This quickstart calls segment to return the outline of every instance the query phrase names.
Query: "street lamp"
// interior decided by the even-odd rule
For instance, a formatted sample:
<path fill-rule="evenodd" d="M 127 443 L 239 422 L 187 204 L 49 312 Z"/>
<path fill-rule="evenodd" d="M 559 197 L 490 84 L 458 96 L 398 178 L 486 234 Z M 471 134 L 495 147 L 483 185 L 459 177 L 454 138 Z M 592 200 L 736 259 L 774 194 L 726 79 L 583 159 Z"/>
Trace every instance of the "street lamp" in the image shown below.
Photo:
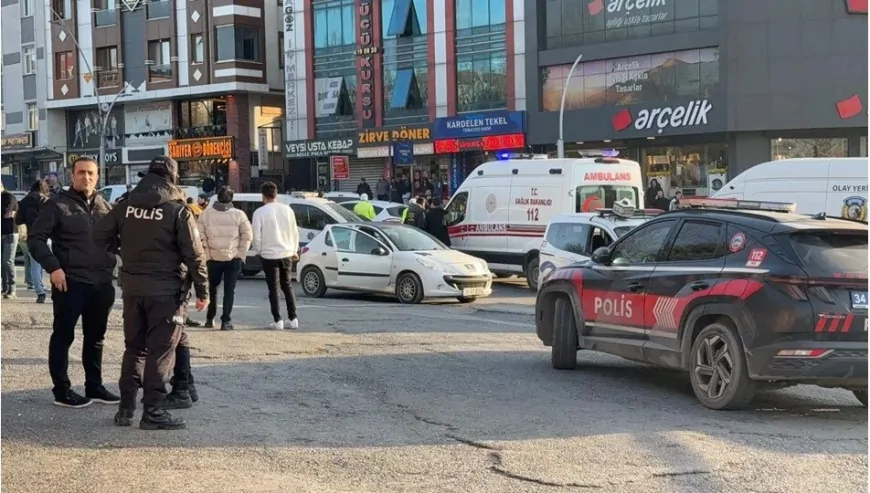
<path fill-rule="evenodd" d="M 125 94 L 127 88 L 131 86 L 126 81 L 120 90 L 109 103 L 100 103 L 101 96 L 99 92 L 98 74 L 94 71 L 88 60 L 88 58 L 80 46 L 74 34 L 66 25 L 62 16 L 53 8 L 49 7 L 52 19 L 50 23 L 57 25 L 71 38 L 81 59 L 83 60 L 88 70 L 92 75 L 92 82 L 94 94 L 97 100 L 97 107 L 101 122 L 101 130 L 99 142 L 99 170 L 101 186 L 105 186 L 107 178 L 105 170 L 106 166 L 105 163 L 106 141 L 105 136 L 108 122 L 108 118 L 115 104 L 120 97 Z"/>
<path fill-rule="evenodd" d="M 581 53 L 576 59 L 572 66 L 570 71 L 565 81 L 562 92 L 560 108 L 559 123 L 559 134 L 557 142 L 557 155 L 560 159 L 565 157 L 564 152 L 563 126 L 565 105 L 567 92 L 573 73 L 580 62 L 583 56 Z"/>

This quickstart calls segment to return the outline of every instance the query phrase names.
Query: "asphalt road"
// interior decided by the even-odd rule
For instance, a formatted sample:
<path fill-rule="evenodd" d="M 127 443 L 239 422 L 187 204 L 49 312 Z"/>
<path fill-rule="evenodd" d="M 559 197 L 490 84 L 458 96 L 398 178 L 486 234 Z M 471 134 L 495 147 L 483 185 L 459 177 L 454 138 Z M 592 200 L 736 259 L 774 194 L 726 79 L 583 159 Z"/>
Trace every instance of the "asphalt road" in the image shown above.
<path fill-rule="evenodd" d="M 234 331 L 190 330 L 200 401 L 192 410 L 177 411 L 189 422 L 187 431 L 151 432 L 112 426 L 113 407 L 95 404 L 79 411 L 52 407 L 46 358 L 52 305 L 34 305 L 32 293 L 2 304 L 2 475 L 4 491 L 66 493 L 89 492 L 523 492 L 594 491 L 611 492 L 855 492 L 867 489 L 867 413 L 848 392 L 801 387 L 759 395 L 748 411 L 712 412 L 698 405 L 684 375 L 593 353 L 581 353 L 581 369 L 561 373 L 548 368 L 548 353 L 533 334 L 530 293 L 517 281 L 500 285 L 492 300 L 466 307 L 451 302 L 402 307 L 387 298 L 343 295 L 314 300 L 300 297 L 300 330 L 279 332 L 257 329 L 269 321 L 264 281 L 252 279 L 239 282 Z M 111 389 L 116 387 L 122 343 L 119 304 L 106 340 L 104 374 Z M 71 351 L 71 375 L 75 384 L 83 383 L 79 340 Z"/>

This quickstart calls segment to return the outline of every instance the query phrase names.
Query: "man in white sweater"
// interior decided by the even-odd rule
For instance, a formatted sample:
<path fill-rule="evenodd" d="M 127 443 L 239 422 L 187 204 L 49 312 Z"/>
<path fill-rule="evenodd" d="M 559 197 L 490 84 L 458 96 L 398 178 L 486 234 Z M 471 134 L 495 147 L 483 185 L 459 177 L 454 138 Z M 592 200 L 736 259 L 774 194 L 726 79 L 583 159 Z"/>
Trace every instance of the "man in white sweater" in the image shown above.
<path fill-rule="evenodd" d="M 286 327 L 280 315 L 278 290 L 282 291 L 286 300 L 289 321 L 288 328 L 293 329 L 298 328 L 295 294 L 291 285 L 291 271 L 293 261 L 298 259 L 299 236 L 295 215 L 290 207 L 277 201 L 278 192 L 277 187 L 273 182 L 266 182 L 260 187 L 264 204 L 254 212 L 252 220 L 253 237 L 252 250 L 260 255 L 269 293 L 270 306 L 274 322 L 269 327 L 281 331 Z"/>

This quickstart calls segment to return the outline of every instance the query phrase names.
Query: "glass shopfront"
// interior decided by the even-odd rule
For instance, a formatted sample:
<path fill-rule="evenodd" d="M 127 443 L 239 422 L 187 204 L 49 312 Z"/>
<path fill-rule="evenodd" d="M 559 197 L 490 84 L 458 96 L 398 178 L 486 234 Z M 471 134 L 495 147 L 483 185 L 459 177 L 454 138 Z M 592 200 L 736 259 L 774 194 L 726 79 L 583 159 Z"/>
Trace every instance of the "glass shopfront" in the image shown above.
<path fill-rule="evenodd" d="M 666 198 L 671 198 L 678 189 L 686 196 L 710 196 L 727 180 L 725 175 L 728 167 L 727 158 L 727 144 L 710 144 L 658 147 L 649 147 L 640 149 L 640 162 L 643 169 L 644 179 L 647 186 L 646 197 L 647 203 L 655 197 L 654 189 L 661 188 Z"/>
<path fill-rule="evenodd" d="M 796 158 L 841 157 L 848 157 L 848 138 L 778 138 L 771 141 L 772 160 L 778 160 Z"/>

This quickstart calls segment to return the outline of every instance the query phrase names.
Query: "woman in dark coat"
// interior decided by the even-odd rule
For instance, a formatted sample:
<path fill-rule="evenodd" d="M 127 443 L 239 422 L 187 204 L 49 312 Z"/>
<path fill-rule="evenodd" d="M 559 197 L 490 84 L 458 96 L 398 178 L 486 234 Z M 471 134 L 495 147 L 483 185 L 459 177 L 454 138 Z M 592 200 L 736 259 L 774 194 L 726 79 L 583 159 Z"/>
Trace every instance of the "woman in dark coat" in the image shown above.
<path fill-rule="evenodd" d="M 15 224 L 25 226 L 26 230 L 30 229 L 36 220 L 40 211 L 49 198 L 50 190 L 47 181 L 39 179 L 32 184 L 30 192 L 19 202 L 15 220 Z M 46 299 L 46 294 L 43 281 L 43 270 L 40 264 L 35 261 L 26 247 L 26 241 L 20 242 L 25 258 L 26 282 L 34 291 L 37 295 L 36 303 L 44 303 Z"/>

